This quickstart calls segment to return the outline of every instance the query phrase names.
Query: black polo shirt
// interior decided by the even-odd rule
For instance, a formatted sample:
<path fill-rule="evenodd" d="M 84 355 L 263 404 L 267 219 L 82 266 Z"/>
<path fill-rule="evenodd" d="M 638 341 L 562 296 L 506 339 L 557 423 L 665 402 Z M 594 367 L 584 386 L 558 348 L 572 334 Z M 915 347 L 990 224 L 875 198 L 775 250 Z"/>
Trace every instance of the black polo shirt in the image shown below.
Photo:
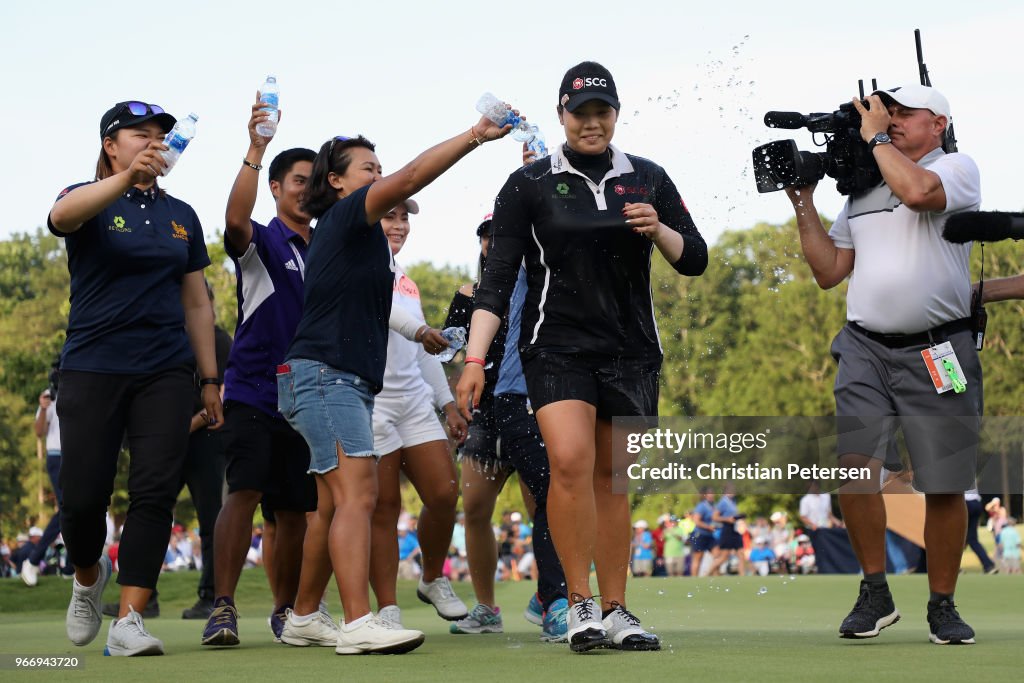
<path fill-rule="evenodd" d="M 367 185 L 335 203 L 318 221 L 309 246 L 306 264 L 302 318 L 286 355 L 288 359 L 301 358 L 323 362 L 338 370 L 351 373 L 367 381 L 377 394 L 381 390 L 387 357 L 388 326 L 391 309 L 395 266 L 390 247 L 379 222 L 368 224 L 365 208 Z"/>
<path fill-rule="evenodd" d="M 520 264 L 525 256 L 528 286 L 519 341 L 519 351 L 543 348 L 571 353 L 587 352 L 617 357 L 648 357 L 662 354 L 649 280 L 653 243 L 627 226 L 622 211 L 626 202 L 652 204 L 662 223 L 683 235 L 685 250 L 673 267 L 683 275 L 700 275 L 707 266 L 707 247 L 674 185 L 664 170 L 649 160 L 625 154 L 612 147 L 611 168 L 597 184 L 570 164 L 560 146 L 551 156 L 513 172 L 497 197 L 493 219 L 494 234 L 475 307 L 502 317 L 512 293 Z"/>
<path fill-rule="evenodd" d="M 61 358 L 61 369 L 118 374 L 146 374 L 195 361 L 186 330 L 180 289 L 184 275 L 205 268 L 210 263 L 200 222 L 193 208 L 184 202 L 154 188 L 148 190 L 130 189 L 73 233 L 62 233 L 47 219 L 49 230 L 66 241 L 70 277 L 70 310 L 67 335 Z M 78 183 L 61 191 L 58 200 L 86 183 Z"/>

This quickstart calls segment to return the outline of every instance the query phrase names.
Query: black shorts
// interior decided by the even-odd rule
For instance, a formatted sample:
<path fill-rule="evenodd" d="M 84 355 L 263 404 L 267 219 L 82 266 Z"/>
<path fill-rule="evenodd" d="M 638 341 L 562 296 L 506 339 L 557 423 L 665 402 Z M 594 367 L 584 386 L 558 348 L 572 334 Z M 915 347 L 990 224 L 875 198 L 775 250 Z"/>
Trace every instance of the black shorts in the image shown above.
<path fill-rule="evenodd" d="M 493 399 L 481 401 L 479 409 L 473 416 L 473 420 L 469 425 L 467 440 L 459 450 L 460 457 L 472 459 L 474 466 L 482 467 L 484 471 L 502 471 L 508 473 L 512 472 L 512 466 L 508 459 L 500 456 L 497 444 L 498 432 L 494 415 L 494 404 Z"/>
<path fill-rule="evenodd" d="M 616 357 L 568 353 L 556 351 L 529 350 L 521 356 L 531 404 L 535 411 L 551 403 L 566 400 L 581 400 L 596 406 L 598 419 L 609 420 L 614 417 L 656 417 L 658 413 L 659 379 L 662 359 L 660 355 L 653 358 Z"/>
<path fill-rule="evenodd" d="M 723 526 L 719 540 L 718 547 L 723 550 L 741 550 L 743 547 L 743 536 L 728 526 Z"/>
<path fill-rule="evenodd" d="M 263 492 L 263 501 L 274 511 L 295 511 L 306 512 L 315 510 L 317 502 L 316 485 L 312 475 L 307 474 L 310 462 L 309 449 L 304 439 L 282 418 L 275 418 L 252 406 L 236 401 L 229 400 L 224 403 L 226 475 L 229 492 L 248 490 Z"/>

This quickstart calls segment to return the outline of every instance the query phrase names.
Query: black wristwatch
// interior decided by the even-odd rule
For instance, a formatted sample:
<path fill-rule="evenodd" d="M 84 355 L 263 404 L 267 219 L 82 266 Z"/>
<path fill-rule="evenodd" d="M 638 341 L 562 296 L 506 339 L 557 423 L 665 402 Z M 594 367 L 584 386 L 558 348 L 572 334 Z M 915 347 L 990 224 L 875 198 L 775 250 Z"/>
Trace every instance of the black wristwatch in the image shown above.
<path fill-rule="evenodd" d="M 200 379 L 199 383 L 200 387 L 207 385 L 215 385 L 220 386 L 222 383 L 219 378 L 214 377 L 212 378 L 204 378 Z"/>
<path fill-rule="evenodd" d="M 885 132 L 879 132 L 874 136 L 868 144 L 869 150 L 873 150 L 876 145 L 885 144 L 890 144 L 892 140 L 889 135 Z"/>

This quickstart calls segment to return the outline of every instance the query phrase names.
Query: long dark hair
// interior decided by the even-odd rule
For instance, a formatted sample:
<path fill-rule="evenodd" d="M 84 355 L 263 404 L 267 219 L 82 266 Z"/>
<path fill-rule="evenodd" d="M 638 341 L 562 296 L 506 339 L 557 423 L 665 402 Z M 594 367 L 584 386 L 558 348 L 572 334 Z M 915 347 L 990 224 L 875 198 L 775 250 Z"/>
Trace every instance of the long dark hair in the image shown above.
<path fill-rule="evenodd" d="M 333 138 L 322 145 L 314 160 L 310 178 L 300 201 L 300 207 L 303 212 L 314 218 L 319 218 L 338 201 L 338 191 L 328 182 L 328 175 L 333 172 L 337 175 L 343 175 L 347 170 L 351 162 L 350 149 L 361 147 L 375 152 L 375 145 L 361 135 L 356 137 L 342 140 Z"/>

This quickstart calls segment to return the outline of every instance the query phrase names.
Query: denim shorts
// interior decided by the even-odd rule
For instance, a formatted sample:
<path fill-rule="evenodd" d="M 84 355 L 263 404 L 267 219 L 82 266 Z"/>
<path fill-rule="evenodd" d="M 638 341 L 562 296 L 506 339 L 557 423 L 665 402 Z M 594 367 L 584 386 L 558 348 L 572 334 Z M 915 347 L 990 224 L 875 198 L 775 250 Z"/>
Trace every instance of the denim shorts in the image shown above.
<path fill-rule="evenodd" d="M 277 374 L 279 411 L 292 427 L 303 436 L 310 448 L 310 473 L 324 474 L 338 467 L 337 443 L 345 455 L 351 457 L 380 457 L 379 451 L 375 451 L 372 418 L 374 396 L 367 381 L 353 374 L 338 370 L 322 362 L 304 359 L 290 359 L 286 365 L 280 366 Z"/>

